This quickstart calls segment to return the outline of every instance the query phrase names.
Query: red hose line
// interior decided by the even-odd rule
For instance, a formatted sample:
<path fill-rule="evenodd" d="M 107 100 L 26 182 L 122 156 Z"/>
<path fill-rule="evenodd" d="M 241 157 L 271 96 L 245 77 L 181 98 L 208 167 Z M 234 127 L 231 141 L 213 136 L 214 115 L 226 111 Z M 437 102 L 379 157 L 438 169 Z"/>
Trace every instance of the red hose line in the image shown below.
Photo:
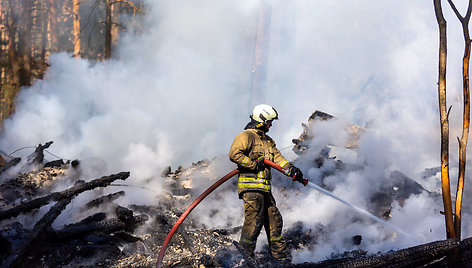
<path fill-rule="evenodd" d="M 287 169 L 284 169 L 280 166 L 266 159 L 264 159 L 264 164 L 265 164 L 276 169 L 285 175 L 289 177 L 290 177 L 289 172 Z M 308 182 L 308 179 L 304 178 L 298 181 L 305 186 L 306 186 Z M 295 181 L 295 177 L 291 177 L 294 181 Z"/>
<path fill-rule="evenodd" d="M 266 159 L 264 159 L 264 164 L 265 164 L 276 169 L 284 174 L 288 176 L 288 171 L 282 168 L 281 166 L 274 163 Z"/>
<path fill-rule="evenodd" d="M 215 189 L 226 181 L 240 172 L 237 168 L 226 175 L 216 182 L 211 186 L 194 201 L 184 212 L 179 218 L 169 233 L 164 242 L 159 252 L 157 263 L 157 268 L 161 268 L 163 258 L 167 247 L 169 243 L 175 232 L 176 232 L 180 225 L 195 207 L 207 196 Z"/>

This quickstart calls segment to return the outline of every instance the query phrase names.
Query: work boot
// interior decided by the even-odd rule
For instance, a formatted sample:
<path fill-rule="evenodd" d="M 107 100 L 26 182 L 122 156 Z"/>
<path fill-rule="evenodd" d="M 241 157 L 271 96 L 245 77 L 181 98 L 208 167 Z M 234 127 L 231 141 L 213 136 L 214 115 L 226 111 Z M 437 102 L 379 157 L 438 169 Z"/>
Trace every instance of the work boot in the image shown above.
<path fill-rule="evenodd" d="M 237 249 L 242 255 L 245 261 L 246 261 L 246 265 L 251 268 L 256 268 L 260 266 L 256 259 L 254 257 L 254 251 L 250 252 L 240 243 L 236 241 L 233 241 L 233 243 Z"/>
<path fill-rule="evenodd" d="M 276 260 L 277 264 L 282 266 L 285 265 L 290 265 L 292 261 L 292 257 L 290 252 L 288 251 L 284 253 L 286 254 L 280 255 L 282 254 L 272 254 L 272 257 Z"/>
<path fill-rule="evenodd" d="M 282 267 L 291 265 L 292 264 L 292 260 L 290 255 L 289 257 L 285 258 L 283 258 L 275 259 L 278 267 Z"/>

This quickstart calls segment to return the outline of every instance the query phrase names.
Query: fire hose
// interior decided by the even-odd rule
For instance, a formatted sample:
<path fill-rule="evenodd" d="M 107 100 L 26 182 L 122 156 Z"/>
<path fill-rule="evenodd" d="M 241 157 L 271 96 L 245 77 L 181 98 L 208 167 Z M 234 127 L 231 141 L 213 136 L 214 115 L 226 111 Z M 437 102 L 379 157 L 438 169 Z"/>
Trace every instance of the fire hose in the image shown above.
<path fill-rule="evenodd" d="M 166 238 L 159 252 L 157 262 L 157 268 L 161 268 L 163 258 L 167 247 L 169 243 L 175 232 L 176 232 L 180 225 L 195 207 L 207 196 L 214 190 L 222 184 L 240 172 L 237 168 L 224 176 L 216 182 L 211 186 L 196 199 L 183 213 L 176 222 Z M 280 166 L 264 158 L 264 164 L 274 168 L 286 175 L 289 176 L 288 170 L 284 169 Z M 303 179 L 300 181 L 305 187 L 308 182 L 308 179 Z"/>

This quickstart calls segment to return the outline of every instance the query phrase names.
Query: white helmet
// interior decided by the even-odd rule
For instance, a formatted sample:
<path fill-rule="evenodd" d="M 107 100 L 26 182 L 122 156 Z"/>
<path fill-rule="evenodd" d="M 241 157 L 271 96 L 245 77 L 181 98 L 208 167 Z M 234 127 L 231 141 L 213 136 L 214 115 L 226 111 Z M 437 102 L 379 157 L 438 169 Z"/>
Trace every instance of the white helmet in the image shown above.
<path fill-rule="evenodd" d="M 276 110 L 271 106 L 266 104 L 261 104 L 254 107 L 253 112 L 251 116 L 251 118 L 258 122 L 266 124 L 265 123 L 268 121 L 278 119 L 278 114 Z"/>

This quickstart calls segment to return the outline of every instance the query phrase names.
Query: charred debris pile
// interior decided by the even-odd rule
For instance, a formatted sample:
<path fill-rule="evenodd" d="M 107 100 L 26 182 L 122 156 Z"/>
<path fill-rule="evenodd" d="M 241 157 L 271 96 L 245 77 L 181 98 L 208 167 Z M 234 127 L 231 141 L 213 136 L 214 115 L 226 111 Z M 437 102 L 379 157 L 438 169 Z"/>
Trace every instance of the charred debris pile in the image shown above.
<path fill-rule="evenodd" d="M 126 197 L 126 192 L 121 190 L 113 191 L 115 185 L 121 185 L 131 175 L 128 171 L 84 181 L 81 177 L 79 160 L 69 161 L 57 160 L 45 163 L 44 152 L 53 142 L 38 145 L 33 153 L 24 160 L 3 155 L 0 159 L 0 267 L 155 267 L 158 253 L 163 242 L 176 221 L 185 209 L 195 198 L 189 189 L 192 171 L 204 172 L 210 162 L 206 160 L 195 163 L 187 169 L 167 170 L 164 175 L 168 193 L 160 198 L 155 206 L 131 205 L 124 207 L 118 204 L 118 199 Z M 237 242 L 241 226 L 219 229 L 207 228 L 197 224 L 189 217 L 180 228 L 170 243 L 163 261 L 163 267 L 280 267 L 279 263 L 271 258 L 267 248 L 256 253 L 256 258 L 252 259 L 240 251 Z M 285 267 L 472 267 L 472 239 L 459 240 L 442 240 L 401 250 L 370 255 L 360 249 L 335 255 L 323 262 L 292 264 Z M 400 202 L 411 195 L 426 191 L 420 184 L 399 172 L 392 172 L 389 179 L 392 185 L 387 185 L 372 197 L 372 207 L 368 208 L 372 213 L 387 220 L 391 217 L 390 210 L 394 201 Z M 296 251 L 316 248 L 328 230 L 320 224 L 315 229 L 307 229 L 300 223 L 285 230 L 284 235 L 291 249 Z M 313 166 L 320 167 L 327 161 L 335 161 L 337 171 L 351 167 L 332 156 L 331 148 L 339 146 L 347 150 L 355 149 L 359 138 L 367 129 L 346 123 L 346 129 L 349 134 L 346 144 L 326 148 L 313 161 Z M 293 140 L 295 153 L 302 154 L 308 150 L 312 140 L 316 138 L 313 129 L 318 122 L 334 119 L 331 115 L 316 110 L 310 117 L 301 135 Z M 94 197 L 80 205 L 80 210 L 85 216 L 76 222 L 61 225 L 53 224 L 59 216 L 67 211 L 77 197 L 85 192 L 95 192 Z M 347 238 L 355 245 L 363 244 L 361 235 Z M 458 254 L 457 263 L 451 266 L 451 254 Z M 429 173 L 435 174 L 436 170 L 430 168 Z M 104 188 L 111 190 L 104 194 Z M 58 187 L 59 183 L 68 187 Z"/>

